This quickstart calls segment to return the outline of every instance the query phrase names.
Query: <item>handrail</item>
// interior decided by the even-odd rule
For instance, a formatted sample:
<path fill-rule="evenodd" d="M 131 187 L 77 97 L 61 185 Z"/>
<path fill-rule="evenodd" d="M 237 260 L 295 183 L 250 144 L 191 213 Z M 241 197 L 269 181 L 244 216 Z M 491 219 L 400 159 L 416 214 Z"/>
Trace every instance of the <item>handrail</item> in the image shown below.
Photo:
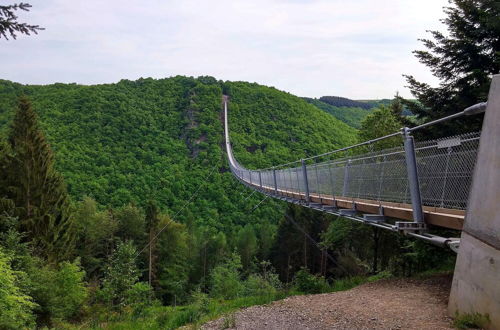
<path fill-rule="evenodd" d="M 476 115 L 484 112 L 487 106 L 487 102 L 482 102 L 471 106 L 467 108 L 460 112 L 435 120 L 416 126 L 412 128 L 403 127 L 399 131 L 380 137 L 366 141 L 353 145 L 333 150 L 328 152 L 313 156 L 269 167 L 265 168 L 259 169 L 261 171 L 270 170 L 282 167 L 301 162 L 302 160 L 305 161 L 327 156 L 340 152 L 348 150 L 365 145 L 367 145 L 396 136 L 400 135 L 404 135 L 404 131 L 412 132 L 433 125 L 456 118 L 464 116 Z"/>

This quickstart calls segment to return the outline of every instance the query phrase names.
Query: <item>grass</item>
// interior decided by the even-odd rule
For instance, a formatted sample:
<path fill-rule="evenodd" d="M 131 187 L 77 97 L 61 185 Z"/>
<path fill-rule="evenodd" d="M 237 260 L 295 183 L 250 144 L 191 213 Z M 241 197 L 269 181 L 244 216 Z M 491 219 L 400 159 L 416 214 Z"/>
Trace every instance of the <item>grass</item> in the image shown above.
<path fill-rule="evenodd" d="M 189 325 L 195 328 L 208 321 L 226 314 L 225 324 L 230 325 L 235 321 L 233 312 L 239 309 L 256 305 L 261 305 L 269 303 L 275 300 L 284 299 L 287 295 L 284 291 L 273 295 L 254 297 L 242 297 L 231 300 L 226 300 L 203 298 L 191 304 L 177 307 L 169 306 L 161 306 L 147 307 L 139 314 L 131 312 L 126 312 L 116 315 L 112 315 L 105 320 L 92 320 L 82 325 L 69 327 L 73 329 L 109 329 L 113 330 L 130 329 L 175 329 L 182 326 Z"/>
<path fill-rule="evenodd" d="M 197 296 L 194 302 L 188 305 L 178 306 L 156 306 L 141 308 L 138 310 L 126 310 L 121 313 L 101 313 L 102 317 L 96 316 L 91 320 L 77 326 L 73 325 L 60 328 L 75 329 L 107 329 L 111 330 L 140 329 L 148 330 L 151 329 L 175 329 L 179 327 L 188 325 L 195 329 L 201 325 L 211 320 L 224 316 L 223 324 L 223 328 L 228 328 L 233 327 L 236 321 L 235 312 L 240 309 L 256 305 L 262 305 L 291 296 L 300 295 L 305 293 L 292 290 L 286 290 L 263 296 L 247 296 L 229 300 L 209 298 L 205 295 L 201 294 Z M 383 272 L 375 276 L 367 277 L 359 276 L 337 280 L 330 284 L 323 292 L 325 293 L 349 290 L 350 289 L 365 283 L 371 282 L 390 277 L 389 273 Z"/>
<path fill-rule="evenodd" d="M 457 329 L 483 329 L 487 327 L 490 322 L 489 315 L 485 315 L 478 313 L 466 313 L 462 314 L 456 313 L 454 319 L 453 326 Z"/>

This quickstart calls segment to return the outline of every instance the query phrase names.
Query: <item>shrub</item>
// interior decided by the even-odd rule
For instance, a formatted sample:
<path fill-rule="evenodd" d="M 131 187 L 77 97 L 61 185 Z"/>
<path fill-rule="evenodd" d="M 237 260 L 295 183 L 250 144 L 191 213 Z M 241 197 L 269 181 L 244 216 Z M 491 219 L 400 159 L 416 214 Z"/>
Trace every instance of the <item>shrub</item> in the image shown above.
<path fill-rule="evenodd" d="M 85 273 L 80 266 L 78 258 L 75 262 L 61 262 L 57 268 L 47 265 L 32 274 L 33 290 L 35 299 L 40 305 L 40 311 L 49 322 L 52 319 L 68 319 L 76 317 L 80 311 L 88 295 L 88 291 L 84 281 Z"/>
<path fill-rule="evenodd" d="M 316 276 L 312 274 L 305 268 L 301 268 L 295 275 L 294 280 L 294 288 L 298 291 L 304 293 L 309 293 L 313 294 L 318 293 L 327 292 L 329 288 L 327 281 L 321 276 Z"/>
<path fill-rule="evenodd" d="M 127 305 L 128 294 L 138 280 L 139 276 L 139 271 L 136 264 L 136 250 L 132 242 L 129 241 L 125 243 L 119 243 L 111 258 L 106 270 L 105 276 L 103 282 L 103 287 L 99 294 L 101 299 L 108 304 L 115 307 L 121 307 Z"/>
<path fill-rule="evenodd" d="M 31 297 L 23 293 L 21 289 L 17 285 L 19 273 L 12 270 L 10 264 L 10 259 L 6 256 L 0 247 L 0 329 L 7 329 L 33 328 L 35 319 L 32 311 L 36 306 Z"/>
<path fill-rule="evenodd" d="M 262 268 L 262 274 L 250 274 L 245 283 L 245 292 L 246 296 L 266 296 L 275 295 L 278 291 L 282 289 L 282 284 L 274 270 L 271 266 L 270 262 L 266 261 L 262 261 L 260 264 Z"/>
<path fill-rule="evenodd" d="M 238 254 L 233 253 L 224 263 L 217 266 L 211 271 L 211 287 L 210 294 L 214 297 L 218 298 L 233 299 L 239 296 L 242 292 L 244 287 L 241 281 L 239 272 L 242 267 L 240 258 Z"/>
<path fill-rule="evenodd" d="M 138 282 L 133 285 L 126 293 L 126 304 L 130 306 L 134 309 L 134 313 L 136 316 L 145 312 L 146 307 L 152 305 L 153 301 L 153 294 L 152 287 L 148 283 L 144 282 Z"/>
<path fill-rule="evenodd" d="M 260 296 L 271 295 L 276 293 L 276 289 L 267 281 L 260 275 L 256 274 L 251 274 L 247 279 L 244 284 L 245 288 L 245 296 Z"/>
<path fill-rule="evenodd" d="M 490 322 L 489 314 L 484 315 L 479 313 L 468 313 L 460 314 L 457 312 L 453 323 L 454 327 L 458 329 L 482 329 L 487 327 Z"/>

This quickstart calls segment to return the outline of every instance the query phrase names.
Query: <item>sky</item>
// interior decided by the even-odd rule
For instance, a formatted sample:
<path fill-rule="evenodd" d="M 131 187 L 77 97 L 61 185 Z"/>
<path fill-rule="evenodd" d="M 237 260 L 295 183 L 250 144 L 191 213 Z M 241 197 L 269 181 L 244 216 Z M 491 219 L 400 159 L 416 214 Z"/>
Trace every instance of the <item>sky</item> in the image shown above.
<path fill-rule="evenodd" d="M 418 79 L 436 86 L 438 82 L 426 67 L 418 62 L 411 51 L 424 48 L 418 39 L 430 37 L 426 30 L 446 30 L 439 20 L 444 18 L 443 7 L 449 4 L 446 0 L 246 0 L 141 0 L 79 0 L 31 0 L 32 7 L 29 13 L 19 13 L 20 20 L 46 28 L 37 35 L 19 37 L 15 40 L 0 39 L 0 78 L 27 84 L 47 84 L 57 82 L 88 84 L 109 83 L 125 79 L 135 80 L 141 77 L 163 78 L 178 75 L 194 76 L 209 75 L 221 80 L 248 81 L 275 87 L 299 96 L 319 97 L 323 95 L 333 95 L 359 99 L 392 98 L 397 90 L 403 97 L 410 97 L 403 74 L 413 75 Z"/>

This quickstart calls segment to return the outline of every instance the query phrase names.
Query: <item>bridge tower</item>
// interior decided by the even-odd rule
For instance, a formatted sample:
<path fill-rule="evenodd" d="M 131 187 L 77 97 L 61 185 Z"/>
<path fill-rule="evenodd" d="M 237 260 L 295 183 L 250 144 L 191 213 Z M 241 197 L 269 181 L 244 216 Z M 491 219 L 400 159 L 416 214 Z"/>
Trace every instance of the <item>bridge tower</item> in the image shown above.
<path fill-rule="evenodd" d="M 452 317 L 456 313 L 475 313 L 488 314 L 491 321 L 490 329 L 500 329 L 500 74 L 493 76 L 480 140 L 480 144 L 464 223 L 448 307 Z"/>

